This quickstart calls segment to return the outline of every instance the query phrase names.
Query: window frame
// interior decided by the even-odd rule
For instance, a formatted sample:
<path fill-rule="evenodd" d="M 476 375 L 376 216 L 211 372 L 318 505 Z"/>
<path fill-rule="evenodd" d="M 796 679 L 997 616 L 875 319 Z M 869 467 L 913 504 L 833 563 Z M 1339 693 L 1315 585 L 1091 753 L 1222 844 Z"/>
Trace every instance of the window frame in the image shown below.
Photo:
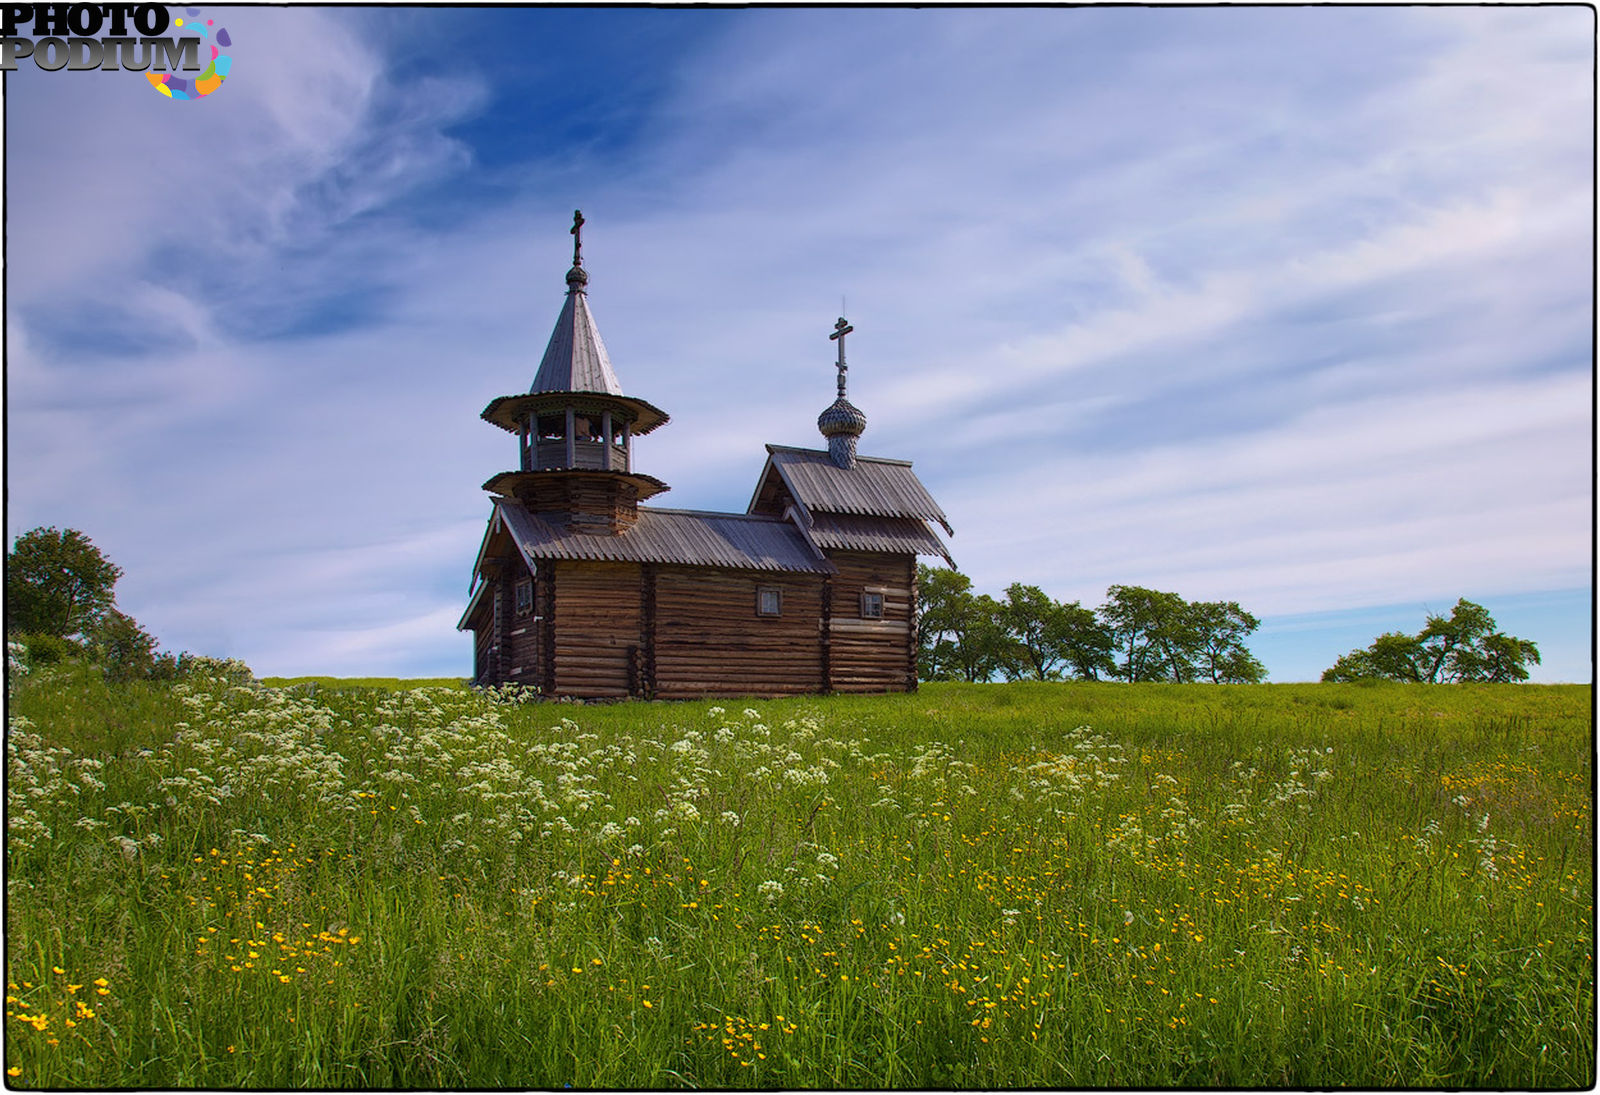
<path fill-rule="evenodd" d="M 534 610 L 534 596 L 533 579 L 529 577 L 519 577 L 513 582 L 514 615 L 519 618 L 531 615 Z M 526 590 L 526 598 L 524 599 L 524 590 Z"/>
<path fill-rule="evenodd" d="M 881 620 L 885 618 L 885 600 L 883 592 L 871 589 L 860 592 L 859 604 L 860 618 L 866 620 Z M 875 603 L 876 611 L 869 611 L 869 603 Z"/>
<path fill-rule="evenodd" d="M 778 618 L 782 616 L 783 591 L 781 587 L 775 586 L 758 586 L 756 592 L 756 616 L 763 618 Z M 773 599 L 774 607 L 772 611 L 766 611 L 766 601 L 769 593 Z"/>

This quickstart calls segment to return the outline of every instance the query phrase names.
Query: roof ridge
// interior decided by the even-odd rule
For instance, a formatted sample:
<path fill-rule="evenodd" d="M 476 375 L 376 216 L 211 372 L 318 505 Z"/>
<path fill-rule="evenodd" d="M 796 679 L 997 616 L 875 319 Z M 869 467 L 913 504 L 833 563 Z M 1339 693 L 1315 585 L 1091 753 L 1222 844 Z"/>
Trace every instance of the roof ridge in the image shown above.
<path fill-rule="evenodd" d="M 782 452 L 802 453 L 807 455 L 818 456 L 831 463 L 831 458 L 828 450 L 813 449 L 768 443 L 764 446 L 770 455 Z M 909 467 L 913 465 L 912 461 L 903 459 L 857 455 L 856 461 Z"/>
<path fill-rule="evenodd" d="M 724 518 L 734 518 L 772 523 L 781 523 L 783 519 L 769 515 L 718 511 L 697 510 L 671 507 L 657 507 L 640 504 L 637 508 L 640 513 L 672 514 Z"/>

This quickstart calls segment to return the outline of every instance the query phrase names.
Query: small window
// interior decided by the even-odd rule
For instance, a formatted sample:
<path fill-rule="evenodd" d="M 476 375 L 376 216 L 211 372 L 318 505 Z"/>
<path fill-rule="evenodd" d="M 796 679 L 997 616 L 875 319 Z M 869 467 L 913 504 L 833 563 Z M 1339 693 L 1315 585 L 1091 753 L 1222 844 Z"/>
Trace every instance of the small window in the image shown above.
<path fill-rule="evenodd" d="M 565 437 L 565 415 L 542 415 L 537 418 L 537 433 L 540 440 L 559 440 Z"/>
<path fill-rule="evenodd" d="M 882 619 L 884 606 L 882 592 L 869 592 L 861 593 L 860 602 L 860 614 L 863 619 Z"/>
<path fill-rule="evenodd" d="M 781 616 L 782 604 L 782 590 L 776 587 L 759 587 L 757 597 L 757 610 L 759 616 Z"/>
<path fill-rule="evenodd" d="M 533 610 L 533 584 L 530 578 L 521 578 L 515 582 L 515 610 L 517 616 L 525 616 Z"/>

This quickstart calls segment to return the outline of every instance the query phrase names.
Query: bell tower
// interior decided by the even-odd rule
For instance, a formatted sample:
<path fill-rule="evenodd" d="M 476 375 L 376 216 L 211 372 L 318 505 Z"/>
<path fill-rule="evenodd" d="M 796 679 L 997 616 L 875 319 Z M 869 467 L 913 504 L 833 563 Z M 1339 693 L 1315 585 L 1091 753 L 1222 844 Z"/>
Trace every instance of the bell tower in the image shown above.
<path fill-rule="evenodd" d="M 637 519 L 637 502 L 669 489 L 662 481 L 633 471 L 632 440 L 668 422 L 668 415 L 646 401 L 625 395 L 616 377 L 587 300 L 588 276 L 581 259 L 583 215 L 575 210 L 573 263 L 566 275 L 567 291 L 565 301 L 528 394 L 501 396 L 490 402 L 480 416 L 518 437 L 518 470 L 499 473 L 483 484 L 485 491 L 520 501 L 530 511 L 579 531 L 611 535 L 631 526 Z"/>

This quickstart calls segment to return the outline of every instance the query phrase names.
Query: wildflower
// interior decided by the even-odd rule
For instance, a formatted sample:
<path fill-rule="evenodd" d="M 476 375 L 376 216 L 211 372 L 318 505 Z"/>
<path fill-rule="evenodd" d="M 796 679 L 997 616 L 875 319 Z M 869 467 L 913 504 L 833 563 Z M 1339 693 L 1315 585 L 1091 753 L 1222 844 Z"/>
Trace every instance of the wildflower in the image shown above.
<path fill-rule="evenodd" d="M 770 902 L 775 901 L 783 896 L 784 888 L 782 884 L 774 880 L 769 880 L 764 882 L 757 888 L 758 895 Z"/>

